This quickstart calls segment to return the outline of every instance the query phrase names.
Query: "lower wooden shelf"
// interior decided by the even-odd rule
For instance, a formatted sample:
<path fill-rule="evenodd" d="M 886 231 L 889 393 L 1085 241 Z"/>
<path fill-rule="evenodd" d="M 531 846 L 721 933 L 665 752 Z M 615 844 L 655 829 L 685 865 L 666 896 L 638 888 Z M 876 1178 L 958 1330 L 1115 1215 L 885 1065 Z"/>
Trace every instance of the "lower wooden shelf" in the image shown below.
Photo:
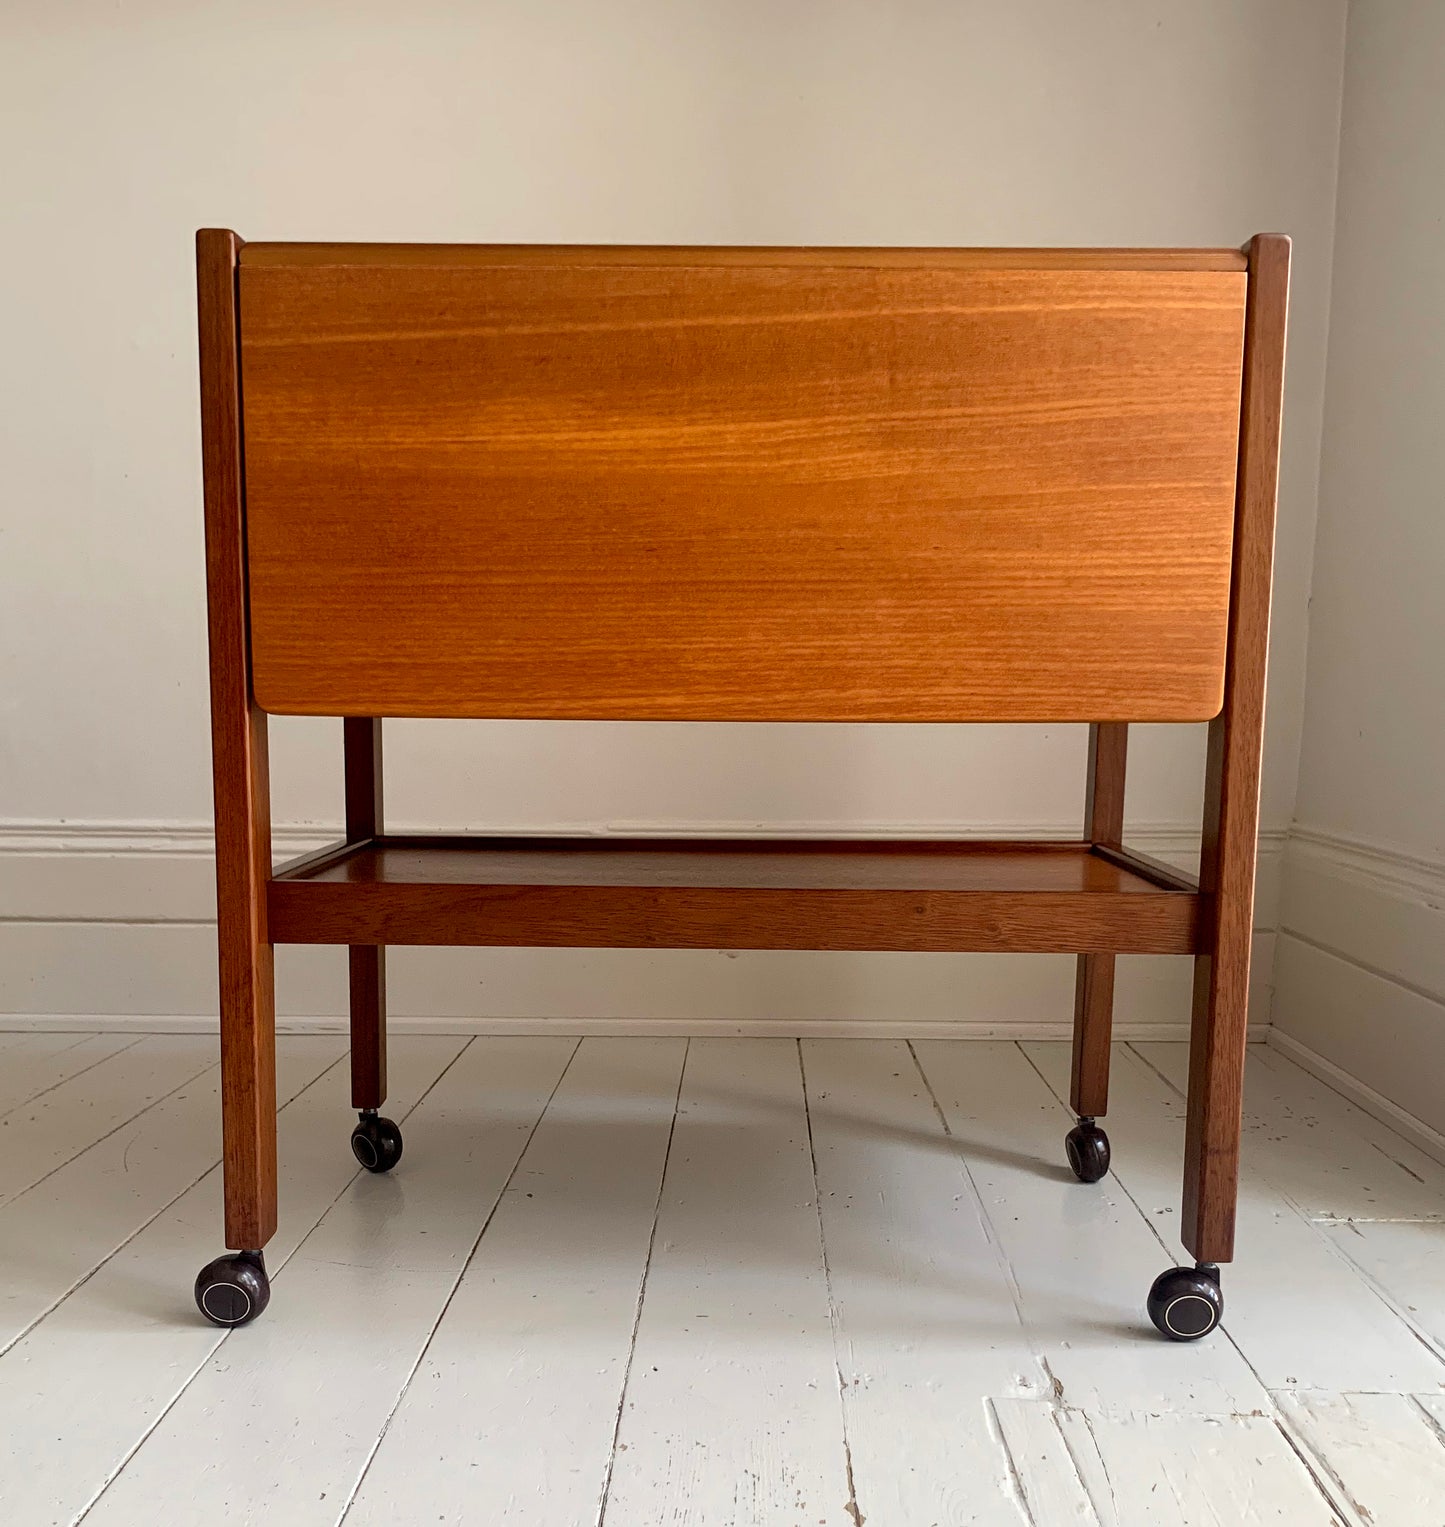
<path fill-rule="evenodd" d="M 269 933 L 275 943 L 933 951 L 1198 953 L 1201 895 L 1186 877 L 1140 857 L 1083 843 L 970 841 L 749 840 L 457 837 L 384 837 L 336 846 L 278 868 L 268 886 Z"/>

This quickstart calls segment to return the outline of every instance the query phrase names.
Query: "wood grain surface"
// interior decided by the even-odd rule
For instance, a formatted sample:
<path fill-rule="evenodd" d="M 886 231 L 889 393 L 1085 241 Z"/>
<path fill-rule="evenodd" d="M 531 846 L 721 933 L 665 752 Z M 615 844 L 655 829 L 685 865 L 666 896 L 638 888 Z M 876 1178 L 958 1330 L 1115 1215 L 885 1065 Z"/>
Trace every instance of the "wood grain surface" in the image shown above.
<path fill-rule="evenodd" d="M 387 1094 L 386 960 L 383 946 L 364 944 L 348 948 L 348 974 L 351 1047 L 352 1105 L 358 1110 L 379 1108 Z M 384 818 L 382 722 L 377 718 L 347 717 L 343 724 L 343 748 L 346 840 L 351 843 L 362 843 L 382 833 Z"/>
<path fill-rule="evenodd" d="M 1072 1108 L 1080 1117 L 1098 1117 L 1107 1111 L 1116 962 L 1114 954 L 1082 954 L 1077 963 L 1070 1095 Z M 1089 733 L 1085 802 L 1085 835 L 1095 846 L 1118 847 L 1122 844 L 1126 779 L 1128 728 L 1124 723 L 1092 724 Z"/>
<path fill-rule="evenodd" d="M 278 942 L 444 945 L 794 949 L 1192 952 L 1198 947 L 1199 897 L 1160 885 L 1094 854 L 1084 844 L 779 842 L 411 837 L 378 840 L 277 875 L 269 887 L 271 933 Z"/>
<path fill-rule="evenodd" d="M 352 253 L 251 247 L 240 277 L 254 689 L 265 710 L 351 715 L 794 720 L 1205 720 L 1221 706 L 1237 441 L 1245 274 L 1211 259 L 1153 260 L 1118 252 L 826 251 L 485 251 L 424 257 L 405 249 Z"/>
<path fill-rule="evenodd" d="M 1238 1173 L 1269 616 L 1281 422 L 1291 241 L 1283 235 L 1259 235 L 1251 242 L 1248 310 L 1227 678 L 1223 710 L 1210 726 L 1199 884 L 1210 922 L 1195 970 L 1181 1239 L 1198 1260 L 1218 1263 L 1232 1258 Z"/>
<path fill-rule="evenodd" d="M 197 236 L 198 312 L 217 886 L 217 917 L 227 1246 L 237 1249 L 260 1249 L 276 1227 L 275 1039 L 273 953 L 266 926 L 266 884 L 271 868 L 267 722 L 252 697 L 248 652 L 246 538 L 242 483 L 236 273 L 239 238 L 226 230 L 201 230 Z"/>

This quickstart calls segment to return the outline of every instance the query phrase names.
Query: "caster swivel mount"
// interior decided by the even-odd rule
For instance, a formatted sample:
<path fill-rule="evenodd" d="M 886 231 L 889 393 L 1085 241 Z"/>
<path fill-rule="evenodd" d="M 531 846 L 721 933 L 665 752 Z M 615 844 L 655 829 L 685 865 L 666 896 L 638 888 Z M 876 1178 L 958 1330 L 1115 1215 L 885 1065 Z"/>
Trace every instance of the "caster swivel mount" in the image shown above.
<path fill-rule="evenodd" d="M 1079 1117 L 1078 1124 L 1067 1134 L 1065 1144 L 1068 1163 L 1075 1176 L 1082 1182 L 1093 1183 L 1102 1179 L 1108 1172 L 1110 1163 L 1110 1147 L 1108 1137 L 1091 1116 Z"/>
<path fill-rule="evenodd" d="M 381 1116 L 373 1109 L 361 1110 L 359 1121 L 351 1135 L 351 1149 L 359 1164 L 368 1171 L 377 1174 L 388 1172 L 400 1161 L 403 1150 L 402 1134 L 393 1120 Z"/>

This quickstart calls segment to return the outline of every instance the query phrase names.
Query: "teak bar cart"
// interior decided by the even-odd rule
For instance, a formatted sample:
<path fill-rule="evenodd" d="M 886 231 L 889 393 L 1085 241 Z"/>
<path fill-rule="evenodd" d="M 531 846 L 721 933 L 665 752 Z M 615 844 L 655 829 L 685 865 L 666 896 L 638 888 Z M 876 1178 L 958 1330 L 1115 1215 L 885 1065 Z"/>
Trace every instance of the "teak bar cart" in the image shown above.
<path fill-rule="evenodd" d="M 217 851 L 226 1246 L 195 1285 L 201 1312 L 223 1326 L 253 1319 L 270 1297 L 262 1250 L 276 1227 L 273 945 L 291 942 L 349 947 L 355 1155 L 372 1172 L 397 1164 L 402 1136 L 378 1111 L 385 1098 L 385 946 L 449 945 L 1061 952 L 1078 954 L 1069 1163 L 1085 1183 L 1102 1177 L 1115 954 L 1131 951 L 1196 957 L 1181 1239 L 1198 1262 L 1162 1274 L 1147 1303 L 1162 1333 L 1191 1340 L 1219 1323 L 1220 1264 L 1232 1258 L 1289 255 L 1287 237 L 1262 234 L 1238 250 L 776 249 L 245 244 L 231 231 L 198 234 L 199 317 Z M 816 842 L 387 836 L 382 815 L 382 717 L 1090 723 L 1085 823 L 1079 842 Z M 1122 846 L 1128 722 L 1209 722 L 1199 880 Z M 343 716 L 346 837 L 332 848 L 272 869 L 267 768 L 267 714 Z"/>

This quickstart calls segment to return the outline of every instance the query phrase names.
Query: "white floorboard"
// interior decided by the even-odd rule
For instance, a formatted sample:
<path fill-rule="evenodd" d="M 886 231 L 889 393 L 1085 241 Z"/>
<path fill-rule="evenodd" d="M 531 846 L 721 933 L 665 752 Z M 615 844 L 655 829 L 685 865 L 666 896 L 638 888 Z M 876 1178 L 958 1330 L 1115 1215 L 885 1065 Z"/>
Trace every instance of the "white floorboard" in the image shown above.
<path fill-rule="evenodd" d="M 946 1134 L 907 1043 L 807 1041 L 802 1052 L 842 1394 L 858 1510 L 872 1527 L 910 1527 L 934 1521 L 1018 1525 L 1016 1490 L 989 1399 L 1049 1394 L 1050 1382 L 1029 1345 L 1004 1266 L 961 1158 Z"/>
<path fill-rule="evenodd" d="M 475 1040 L 410 1113 L 416 1169 L 405 1177 L 357 1174 L 290 1259 L 272 1275 L 275 1311 L 252 1331 L 231 1334 L 146 1439 L 121 1476 L 84 1520 L 93 1527 L 150 1527 L 157 1499 L 168 1500 L 168 1521 L 180 1527 L 259 1523 L 284 1495 L 287 1527 L 336 1522 L 405 1387 L 466 1261 L 574 1050 L 576 1041 L 561 1039 Z M 223 1408 L 228 1425 L 218 1432 L 214 1418 Z"/>
<path fill-rule="evenodd" d="M 1365 1281 L 1441 1367 L 1433 1376 L 1413 1384 L 1350 1382 L 1332 1386 L 1344 1389 L 1398 1389 L 1437 1393 L 1445 1387 L 1445 1168 L 1375 1118 L 1274 1050 L 1252 1049 L 1246 1078 L 1244 1160 L 1314 1223 L 1316 1231 Z M 1177 1085 L 1182 1085 L 1188 1060 L 1178 1045 L 1137 1045 L 1139 1053 Z M 1336 1348 L 1334 1332 L 1325 1347 Z"/>
<path fill-rule="evenodd" d="M 1052 1401 L 1001 1399 L 990 1404 L 1009 1458 L 1015 1495 L 1026 1527 L 1100 1527 L 1101 1518 L 1085 1485 L 1064 1431 L 1071 1413 Z"/>
<path fill-rule="evenodd" d="M 618 1413 L 688 1042 L 681 1040 L 584 1039 L 458 1287 L 345 1517 L 346 1527 L 390 1527 L 397 1522 L 485 1522 L 498 1527 L 536 1527 L 597 1521 L 610 1465 Z"/>
<path fill-rule="evenodd" d="M 988 1043 L 957 1045 L 927 1042 L 914 1046 L 980 1194 L 985 1212 L 1009 1266 L 1030 1341 L 1048 1368 L 1057 1398 L 1075 1407 L 1126 1414 L 1170 1409 L 1203 1414 L 1247 1413 L 1268 1405 L 1266 1388 L 1229 1341 L 1207 1341 L 1185 1346 L 1161 1342 L 1139 1315 L 1152 1278 L 1171 1263 L 1146 1217 L 1114 1175 L 1090 1186 L 1076 1182 L 1065 1163 L 1063 1140 L 1073 1119 L 1017 1045 Z"/>
<path fill-rule="evenodd" d="M 39 1033 L 0 1035 L 0 1040 L 8 1041 L 0 1050 L 0 1120 L 37 1097 L 117 1053 L 139 1042 L 140 1037 L 121 1034 L 69 1034 L 43 1032 Z"/>
<path fill-rule="evenodd" d="M 191 1297 L 191 1284 L 199 1268 L 222 1251 L 220 1172 L 211 1170 L 0 1358 L 0 1520 L 42 1527 L 78 1521 L 217 1350 L 236 1336 L 255 1337 L 263 1328 L 224 1334 L 200 1320 Z M 337 1065 L 279 1116 L 281 1224 L 267 1251 L 268 1265 L 275 1273 L 358 1173 L 348 1147 L 349 1075 Z M 465 1040 L 417 1039 L 392 1046 L 390 1108 L 401 1118 L 464 1045 Z M 197 1520 L 168 1489 L 150 1503 L 146 1520 L 179 1523 Z M 211 1418 L 205 1456 L 230 1432 L 226 1409 Z M 325 1388 L 327 1373 L 312 1373 L 306 1387 L 314 1394 Z"/>
<path fill-rule="evenodd" d="M 1239 1257 L 1226 1272 L 1227 1328 L 1199 1346 L 1162 1343 L 1142 1316 L 1148 1281 L 1176 1257 L 1185 1057 L 1175 1044 L 1118 1048 L 1109 1118 L 1115 1171 L 1099 1185 L 1078 1185 L 1063 1166 L 1068 1050 L 1058 1043 L 748 1039 L 398 1038 L 387 1112 L 406 1121 L 406 1157 L 394 1177 L 358 1175 L 347 1149 L 349 1076 L 340 1035 L 283 1039 L 278 1056 L 282 1227 L 267 1250 L 274 1300 L 260 1323 L 225 1335 L 199 1321 L 189 1295 L 196 1269 L 222 1249 L 215 1038 L 0 1034 L 0 1098 L 20 1099 L 2 1118 L 14 1162 L 0 1207 L 0 1521 L 25 1527 L 276 1522 L 291 1527 L 448 1523 L 502 1527 L 1312 1527 L 1445 1527 L 1445 1169 L 1276 1052 L 1250 1053 Z"/>
<path fill-rule="evenodd" d="M 1254 1045 L 1250 1048 L 1246 1074 L 1243 1150 L 1246 1158 L 1310 1218 L 1344 1220 L 1445 1220 L 1445 1166 L 1271 1047 Z M 1138 1043 L 1131 1047 L 1183 1094 L 1187 1088 L 1188 1046 L 1174 1043 Z"/>
<path fill-rule="evenodd" d="M 1241 1170 L 1235 1260 L 1224 1268 L 1225 1331 L 1269 1389 L 1429 1391 L 1445 1385 L 1445 1366 L 1427 1350 L 1329 1239 L 1256 1169 L 1253 1140 Z M 1170 1261 L 1193 1263 L 1177 1239 L 1185 1117 L 1185 1099 L 1127 1047 L 1116 1045 L 1111 1069 L 1109 1114 L 1105 1120 L 1112 1148 L 1111 1173 L 1150 1219 L 1164 1241 Z M 1025 1050 L 1058 1095 L 1067 1099 L 1071 1053 L 1065 1044 L 1026 1045 Z M 1299 1147 L 1290 1137 L 1275 1140 L 1271 1159 L 1285 1159 Z"/>
<path fill-rule="evenodd" d="M 615 1459 L 603 1521 L 606 1527 L 641 1527 L 799 1522 L 855 1527 L 859 1517 L 852 1501 L 797 1045 L 784 1039 L 691 1040 L 636 1341 L 625 1388 Z"/>
<path fill-rule="evenodd" d="M 0 1118 L 0 1205 L 17 1196 L 216 1062 L 219 1049 L 215 1037 L 198 1035 L 156 1035 L 122 1047 L 96 1065 L 34 1096 L 31 1101 Z"/>
<path fill-rule="evenodd" d="M 1395 1222 L 1333 1223 L 1322 1227 L 1342 1256 L 1353 1263 L 1438 1357 L 1445 1363 L 1445 1228 L 1437 1222 Z"/>
<path fill-rule="evenodd" d="M 1277 1399 L 1287 1426 L 1316 1470 L 1326 1477 L 1350 1527 L 1439 1527 L 1445 1520 L 1445 1441 L 1427 1409 L 1419 1402 L 1399 1394 L 1345 1394 L 1341 1395 L 1282 1395 Z"/>
<path fill-rule="evenodd" d="M 216 1065 L 71 1160 L 33 1188 L 0 1207 L 0 1353 L 6 1349 L 94 1269 L 218 1163 L 221 1157 L 219 1071 Z M 279 1040 L 277 1059 L 277 1102 L 282 1108 L 346 1052 L 338 1038 L 300 1037 Z"/>
<path fill-rule="evenodd" d="M 1144 1414 L 1127 1420 L 1074 1414 L 1064 1418 L 1063 1428 L 1103 1527 L 1236 1527 L 1240 1524 L 1287 1524 L 1291 1527 L 1337 1527 L 1341 1520 L 1273 1419 L 1260 1415 L 1208 1416 Z"/>

